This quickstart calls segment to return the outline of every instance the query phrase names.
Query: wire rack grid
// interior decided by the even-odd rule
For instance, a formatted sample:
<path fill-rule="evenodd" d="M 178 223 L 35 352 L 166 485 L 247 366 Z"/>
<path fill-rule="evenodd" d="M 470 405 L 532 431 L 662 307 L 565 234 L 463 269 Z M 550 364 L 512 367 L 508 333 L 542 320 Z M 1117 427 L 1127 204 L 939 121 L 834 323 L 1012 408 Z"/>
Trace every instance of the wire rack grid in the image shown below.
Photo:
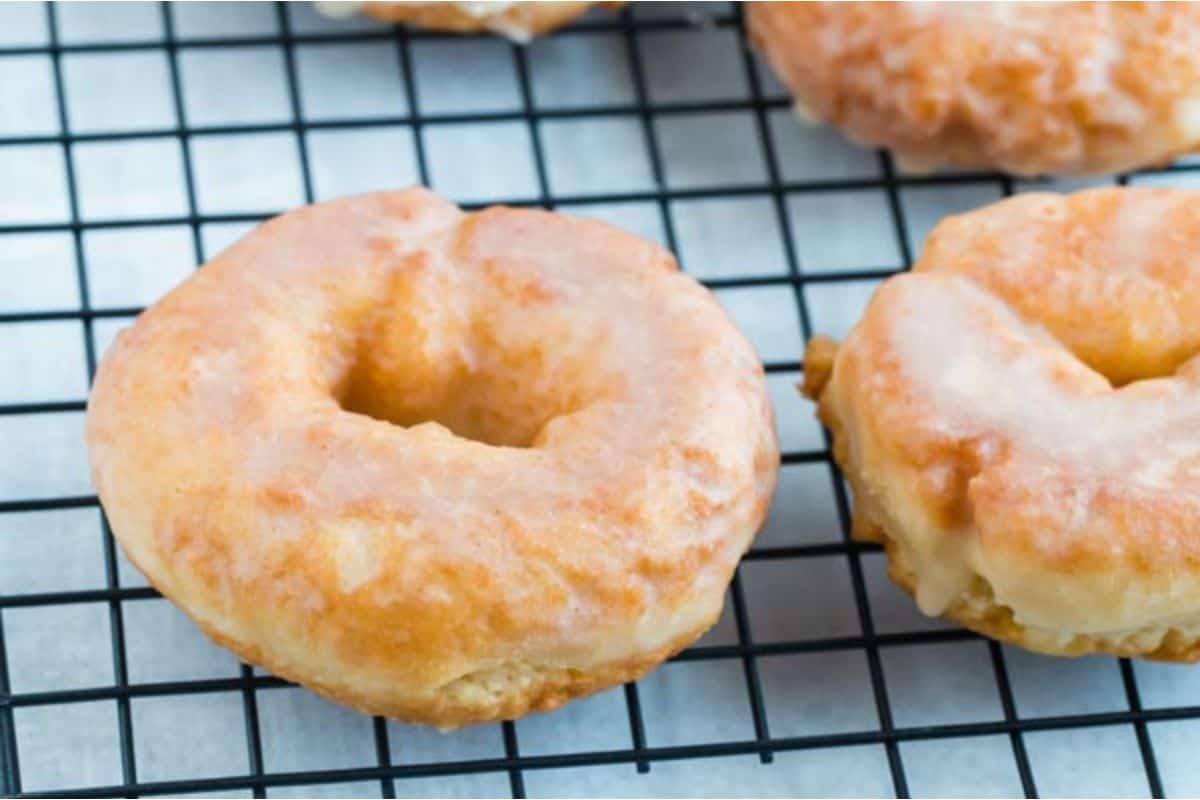
<path fill-rule="evenodd" d="M 639 4 L 617 14 L 597 13 L 525 48 L 486 37 L 455 37 L 353 21 L 325 21 L 301 4 L 14 4 L 0 10 L 0 795 L 127 796 L 200 793 L 210 796 L 929 795 L 1187 794 L 1200 792 L 1194 754 L 1200 742 L 1200 678 L 1190 670 L 1102 658 L 1067 661 L 1035 657 L 919 616 L 886 578 L 879 548 L 848 539 L 849 497 L 809 406 L 794 394 L 803 342 L 813 331 L 843 334 L 878 281 L 909 266 L 927 229 L 941 216 L 1018 191 L 1079 183 L 1019 182 L 991 173 L 904 174 L 885 153 L 860 150 L 791 118 L 787 96 L 746 46 L 739 7 L 719 3 Z M 81 432 L 87 387 L 111 335 L 195 266 L 256 222 L 297 204 L 359 190 L 429 184 L 466 205 L 539 205 L 613 221 L 666 244 L 728 307 L 764 356 L 785 450 L 780 488 L 766 529 L 740 567 L 718 628 L 649 677 L 555 713 L 444 735 L 338 709 L 211 646 L 122 558 L 87 479 Z M 1103 181 L 1196 184 L 1200 161 Z"/>

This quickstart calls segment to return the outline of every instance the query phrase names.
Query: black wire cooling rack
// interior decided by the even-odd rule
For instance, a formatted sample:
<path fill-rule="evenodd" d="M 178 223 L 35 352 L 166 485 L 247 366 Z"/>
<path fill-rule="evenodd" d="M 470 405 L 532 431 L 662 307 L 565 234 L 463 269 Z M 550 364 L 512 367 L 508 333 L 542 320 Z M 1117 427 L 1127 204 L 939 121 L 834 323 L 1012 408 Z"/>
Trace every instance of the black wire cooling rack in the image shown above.
<path fill-rule="evenodd" d="M 911 264 L 914 252 L 900 192 L 907 187 L 950 187 L 962 184 L 989 184 L 1009 194 L 1014 183 L 1000 174 L 956 172 L 929 176 L 901 175 L 885 152 L 878 153 L 878 178 L 788 181 L 769 127 L 769 114 L 788 107 L 788 100 L 765 89 L 762 68 L 747 48 L 739 50 L 749 89 L 747 98 L 732 101 L 652 102 L 638 39 L 647 33 L 691 29 L 695 20 L 644 16 L 628 8 L 616 15 L 594 14 L 568 28 L 571 35 L 619 37 L 627 51 L 633 102 L 548 109 L 535 103 L 527 48 L 510 46 L 520 97 L 519 110 L 475 113 L 423 113 L 413 79 L 412 43 L 445 36 L 396 28 L 318 34 L 293 31 L 293 9 L 277 4 L 278 34 L 202 39 L 177 37 L 176 8 L 160 5 L 162 38 L 149 41 L 63 42 L 59 6 L 44 5 L 48 43 L 0 48 L 0 58 L 35 55 L 50 58 L 58 134 L 0 138 L 0 149 L 34 145 L 58 147 L 64 155 L 69 222 L 0 225 L 0 248 L 5 235 L 56 232 L 72 236 L 79 305 L 74 309 L 0 313 L 0 325 L 76 320 L 84 341 L 88 379 L 94 374 L 97 358 L 95 326 L 100 320 L 132 318 L 140 307 L 92 307 L 83 237 L 90 230 L 182 225 L 190 227 L 196 263 L 203 261 L 201 225 L 260 221 L 267 214 L 210 214 L 199 211 L 192 153 L 196 137 L 218 134 L 275 133 L 294 136 L 305 199 L 315 198 L 307 135 L 320 130 L 404 126 L 412 130 L 419 179 L 431 183 L 423 131 L 448 123 L 515 122 L 526 126 L 536 172 L 536 199 L 516 198 L 511 204 L 580 210 L 597 203 L 643 202 L 657 205 L 667 245 L 678 249 L 671 204 L 684 199 L 751 197 L 768 199 L 779 221 L 787 273 L 706 280 L 714 289 L 781 285 L 790 291 L 803 337 L 813 333 L 811 300 L 804 287 L 818 283 L 877 280 Z M 860 635 L 756 643 L 752 636 L 743 575 L 735 577 L 730 597 L 737 643 L 695 646 L 676 657 L 677 661 L 725 660 L 738 664 L 744 677 L 754 736 L 694 745 L 649 746 L 638 685 L 624 686 L 629 746 L 614 750 L 523 756 L 514 723 L 503 723 L 503 757 L 414 764 L 393 764 L 385 720 L 373 720 L 377 763 L 352 768 L 280 773 L 265 769 L 258 702 L 262 693 L 288 684 L 242 665 L 238 676 L 225 679 L 131 683 L 124 624 L 127 605 L 158 597 L 153 588 L 122 586 L 117 549 L 105 522 L 102 531 L 106 587 L 92 590 L 15 593 L 0 584 L 0 795 L 127 796 L 249 790 L 261 798 L 273 787 L 356 781 L 377 781 L 383 797 L 394 797 L 405 779 L 490 772 L 507 775 L 512 797 L 526 796 L 525 775 L 535 770 L 619 764 L 645 774 L 672 760 L 752 755 L 770 770 L 777 754 L 789 751 L 871 745 L 883 747 L 894 793 L 904 797 L 911 792 L 900 745 L 921 740 L 1006 736 L 1024 794 L 1038 796 L 1027 737 L 1038 732 L 1114 725 L 1133 726 L 1149 793 L 1160 798 L 1165 792 L 1148 726 L 1158 721 L 1200 718 L 1200 706 L 1143 708 L 1133 667 L 1125 660 L 1119 666 L 1127 707 L 1116 711 L 1019 718 L 1003 647 L 986 643 L 1003 716 L 996 721 L 898 726 L 880 654 L 891 648 L 942 642 L 978 641 L 973 634 L 953 629 L 878 633 L 872 614 L 862 561 L 878 548 L 849 540 L 849 498 L 825 447 L 784 452 L 784 465 L 810 464 L 829 471 L 841 541 L 752 549 L 746 562 L 837 557 L 848 565 Z M 243 702 L 249 771 L 233 776 L 150 782 L 139 778 L 131 702 L 141 698 L 236 691 Z M 76 603 L 105 603 L 111 628 L 112 686 L 13 693 L 3 635 L 3 614 L 14 609 Z M 759 667 L 763 657 L 849 650 L 865 654 L 879 726 L 874 730 L 806 736 L 774 736 Z M 28 708 L 97 700 L 116 703 L 122 780 L 114 785 L 80 785 L 57 791 L 28 791 L 23 783 L 15 715 Z M 175 122 L 164 127 L 121 133 L 72 133 L 64 89 L 63 55 L 144 52 L 166 53 Z M 187 213 L 113 220 L 81 217 L 75 148 L 84 143 L 136 140 L 173 137 L 182 149 Z M 181 53 L 216 48 L 277 47 L 284 60 L 292 119 L 281 123 L 204 126 L 188 122 L 180 65 Z M 297 86 L 297 44 L 377 42 L 396 48 L 408 105 L 404 113 L 366 118 L 306 120 Z M 789 197 L 866 189 L 883 190 L 903 263 L 894 267 L 803 270 L 786 205 Z M 551 191 L 541 125 L 558 119 L 600 119 L 619 116 L 638 119 L 654 181 L 650 190 L 572 195 Z M 750 116 L 765 160 L 765 180 L 697 188 L 673 188 L 666 179 L 657 120 L 707 112 L 737 112 Z M 0 516 L 99 507 L 95 495 L 2 500 Z M 26 403 L 0 405 L 0 416 L 77 415 L 86 408 L 83 399 Z M 740 9 L 722 6 L 703 23 L 743 37 Z M 804 367 L 798 359 L 766 363 L 768 374 L 798 373 Z M 1179 165 L 1155 172 L 1161 174 L 1193 168 Z"/>

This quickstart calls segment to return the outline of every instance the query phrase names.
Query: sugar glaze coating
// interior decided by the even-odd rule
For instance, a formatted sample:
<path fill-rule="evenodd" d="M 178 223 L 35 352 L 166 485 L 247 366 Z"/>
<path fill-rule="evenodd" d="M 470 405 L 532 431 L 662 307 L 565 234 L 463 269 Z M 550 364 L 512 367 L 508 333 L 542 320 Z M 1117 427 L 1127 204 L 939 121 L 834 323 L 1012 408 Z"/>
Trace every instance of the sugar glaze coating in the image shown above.
<path fill-rule="evenodd" d="M 746 4 L 750 36 L 794 94 L 801 116 L 837 126 L 858 142 L 891 148 L 904 165 L 921 171 L 943 166 L 1002 169 L 1017 174 L 1060 173 L 1105 173 L 1161 163 L 1200 146 L 1200 6 L 1189 3 L 807 3 L 765 2 Z"/>
<path fill-rule="evenodd" d="M 1070 195 L 1022 195 L 945 221 L 936 228 L 914 272 L 890 279 L 879 289 L 857 326 L 841 346 L 815 339 L 807 356 L 806 394 L 818 400 L 820 417 L 834 432 L 836 454 L 854 488 L 856 535 L 887 544 L 891 573 L 930 615 L 944 613 L 981 632 L 1045 652 L 1069 654 L 1098 651 L 1181 661 L 1200 657 L 1200 338 L 1200 193 L 1164 189 L 1101 189 Z"/>
<path fill-rule="evenodd" d="M 116 537 L 153 583 L 215 638 L 246 659 L 365 711 L 444 726 L 519 716 L 637 677 L 702 634 L 717 619 L 733 569 L 765 516 L 778 467 L 778 451 L 761 363 L 709 292 L 681 272 L 663 249 L 598 222 L 539 211 L 498 208 L 470 214 L 422 189 L 355 197 L 303 208 L 267 222 L 217 257 L 121 333 L 99 368 L 86 422 L 93 477 Z"/>

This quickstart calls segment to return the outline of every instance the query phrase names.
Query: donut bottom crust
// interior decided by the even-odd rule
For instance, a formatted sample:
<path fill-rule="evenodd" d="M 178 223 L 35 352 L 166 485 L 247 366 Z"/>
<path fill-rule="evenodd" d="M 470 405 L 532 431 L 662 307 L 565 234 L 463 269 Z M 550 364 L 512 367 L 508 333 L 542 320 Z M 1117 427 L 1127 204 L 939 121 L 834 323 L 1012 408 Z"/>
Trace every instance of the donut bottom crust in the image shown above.
<path fill-rule="evenodd" d="M 699 638 L 716 622 L 715 618 L 656 650 L 638 654 L 636 658 L 588 666 L 584 668 L 550 666 L 527 663 L 507 663 L 465 675 L 421 698 L 401 691 L 386 695 L 365 690 L 352 672 L 334 677 L 313 678 L 322 670 L 311 664 L 297 667 L 268 655 L 266 650 L 220 629 L 217 625 L 193 614 L 189 606 L 179 602 L 165 587 L 151 580 L 157 590 L 188 616 L 211 641 L 233 652 L 241 661 L 261 667 L 273 675 L 313 691 L 333 701 L 365 713 L 416 724 L 431 725 L 446 733 L 466 725 L 516 719 L 530 712 L 552 712 L 572 700 L 582 698 L 626 682 L 637 680 Z M 143 573 L 149 575 L 132 552 L 122 546 L 127 558 Z"/>
<path fill-rule="evenodd" d="M 1010 608 L 995 601 L 990 586 L 982 577 L 975 576 L 966 590 L 943 611 L 942 615 L 975 632 L 996 640 L 1048 655 L 1077 656 L 1098 653 L 1176 663 L 1200 663 L 1200 622 L 1191 630 L 1153 626 L 1107 634 L 1070 634 L 1024 625 L 1016 620 Z M 831 340 L 818 338 L 812 341 L 806 354 L 806 367 L 802 394 L 818 402 L 818 418 L 832 433 L 834 458 L 853 491 L 854 505 L 851 514 L 851 537 L 857 541 L 881 544 L 886 552 L 889 577 L 911 597 L 916 598 L 918 580 L 915 570 L 902 544 L 902 533 L 890 529 L 884 512 L 870 508 L 871 491 L 858 475 L 849 457 L 846 431 L 822 395 L 831 375 L 838 345 Z"/>
<path fill-rule="evenodd" d="M 1118 635 L 1077 634 L 1069 636 L 1023 625 L 1015 620 L 1012 611 L 1006 606 L 996 603 L 986 582 L 977 577 L 972 583 L 967 592 L 944 611 L 943 615 L 970 630 L 996 640 L 1048 655 L 1075 656 L 1100 653 L 1123 657 L 1138 657 L 1162 662 L 1189 663 L 1200 661 L 1200 639 L 1173 627 L 1163 634 L 1161 628 L 1145 628 Z M 852 535 L 855 540 L 882 544 L 887 555 L 889 577 L 909 595 L 916 597 L 916 577 L 902 549 L 884 528 L 856 509 L 852 515 Z"/>

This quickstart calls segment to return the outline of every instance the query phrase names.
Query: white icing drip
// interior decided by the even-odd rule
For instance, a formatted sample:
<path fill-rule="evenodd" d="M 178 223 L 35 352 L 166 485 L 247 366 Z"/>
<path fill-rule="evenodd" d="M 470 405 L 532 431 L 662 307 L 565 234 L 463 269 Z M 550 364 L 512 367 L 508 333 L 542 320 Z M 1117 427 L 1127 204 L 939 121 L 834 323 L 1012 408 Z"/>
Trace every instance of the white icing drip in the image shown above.
<path fill-rule="evenodd" d="M 515 2 L 503 0 L 477 0 L 465 2 L 458 2 L 452 3 L 458 10 L 470 16 L 481 19 L 501 14 L 515 6 Z"/>
<path fill-rule="evenodd" d="M 1176 128 L 1181 136 L 1190 140 L 1200 139 L 1200 96 L 1195 96 L 1177 102 L 1173 108 Z"/>
<path fill-rule="evenodd" d="M 822 123 L 821 117 L 806 103 L 800 99 L 795 99 L 792 108 L 795 118 L 807 126 L 814 127 L 821 125 Z"/>
<path fill-rule="evenodd" d="M 459 12 L 475 19 L 487 21 L 488 27 L 518 43 L 528 42 L 531 38 L 530 32 L 516 24 L 503 19 L 504 14 L 518 4 L 512 0 L 474 0 L 459 2 L 446 2 L 441 4 L 452 6 Z M 324 16 L 333 19 L 343 19 L 352 17 L 368 4 L 362 0 L 314 0 L 314 8 Z M 411 0 L 396 5 L 420 6 L 438 3 L 442 0 Z"/>
<path fill-rule="evenodd" d="M 314 0 L 313 7 L 322 15 L 332 19 L 344 19 L 353 17 L 365 3 L 353 0 Z"/>

